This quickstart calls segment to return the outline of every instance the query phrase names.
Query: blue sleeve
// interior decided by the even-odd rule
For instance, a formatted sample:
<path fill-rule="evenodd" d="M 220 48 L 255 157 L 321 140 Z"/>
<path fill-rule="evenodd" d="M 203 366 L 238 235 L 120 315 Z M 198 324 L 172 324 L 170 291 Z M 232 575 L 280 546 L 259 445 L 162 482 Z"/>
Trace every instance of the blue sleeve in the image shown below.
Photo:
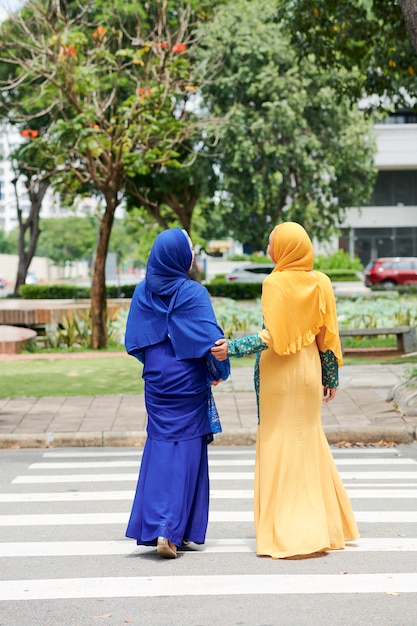
<path fill-rule="evenodd" d="M 209 352 L 206 357 L 207 363 L 208 373 L 208 377 L 210 381 L 214 381 L 221 380 L 226 381 L 230 374 L 230 363 L 229 359 L 219 361 L 213 357 L 213 355 Z"/>

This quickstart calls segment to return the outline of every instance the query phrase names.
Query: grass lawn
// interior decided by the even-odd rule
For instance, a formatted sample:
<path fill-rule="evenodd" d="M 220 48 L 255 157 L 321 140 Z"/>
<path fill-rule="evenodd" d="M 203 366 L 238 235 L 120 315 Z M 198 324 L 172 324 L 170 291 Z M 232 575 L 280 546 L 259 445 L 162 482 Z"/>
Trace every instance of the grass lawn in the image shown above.
<path fill-rule="evenodd" d="M 125 394 L 138 394 L 143 392 L 142 365 L 135 359 L 128 356 L 106 356 L 89 358 L 84 355 L 79 358 L 59 359 L 52 360 L 34 357 L 30 360 L 0 361 L 0 397 L 16 397 L 73 396 Z"/>
<path fill-rule="evenodd" d="M 128 356 L 111 355 L 98 357 L 94 352 L 90 358 L 84 353 L 78 357 L 74 355 L 67 359 L 63 358 L 49 359 L 34 357 L 30 360 L 0 361 L 0 398 L 15 397 L 72 396 L 126 394 L 138 394 L 143 393 L 142 366 L 136 359 Z M 347 357 L 344 364 L 401 363 L 417 364 L 417 357 L 397 358 L 375 358 Z M 232 359 L 232 368 L 247 367 L 253 367 L 255 357 L 246 357 L 239 359 Z"/>

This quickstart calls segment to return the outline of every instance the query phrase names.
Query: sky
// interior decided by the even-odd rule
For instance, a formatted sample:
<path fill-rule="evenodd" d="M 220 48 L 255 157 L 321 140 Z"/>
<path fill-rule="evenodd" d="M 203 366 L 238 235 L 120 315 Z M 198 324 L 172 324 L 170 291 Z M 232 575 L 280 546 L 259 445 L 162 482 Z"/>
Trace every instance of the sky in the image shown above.
<path fill-rule="evenodd" d="M 0 0 L 0 21 L 3 21 L 9 14 L 17 9 L 25 3 L 21 0 Z"/>

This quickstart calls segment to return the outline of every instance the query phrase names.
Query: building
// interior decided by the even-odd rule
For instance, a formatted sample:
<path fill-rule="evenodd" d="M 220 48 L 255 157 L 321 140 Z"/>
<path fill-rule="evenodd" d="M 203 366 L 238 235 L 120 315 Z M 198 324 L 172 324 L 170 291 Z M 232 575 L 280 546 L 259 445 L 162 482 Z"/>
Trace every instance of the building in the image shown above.
<path fill-rule="evenodd" d="M 22 141 L 19 131 L 12 127 L 8 126 L 0 126 L 0 229 L 7 233 L 18 226 L 16 191 L 20 207 L 24 216 L 28 215 L 31 205 L 27 190 L 22 180 L 18 180 L 17 189 L 15 189 L 13 182 L 15 175 L 10 158 L 11 153 Z M 60 204 L 58 194 L 54 194 L 50 187 L 46 193 L 42 206 L 41 217 L 57 217 L 63 214 Z"/>
<path fill-rule="evenodd" d="M 342 235 L 339 239 L 339 247 L 360 258 L 364 266 L 373 258 L 388 256 L 417 256 L 417 115 L 406 112 L 388 117 L 383 123 L 375 125 L 377 141 L 377 152 L 375 162 L 378 169 L 376 184 L 369 205 L 347 210 L 343 221 L 340 225 Z"/>

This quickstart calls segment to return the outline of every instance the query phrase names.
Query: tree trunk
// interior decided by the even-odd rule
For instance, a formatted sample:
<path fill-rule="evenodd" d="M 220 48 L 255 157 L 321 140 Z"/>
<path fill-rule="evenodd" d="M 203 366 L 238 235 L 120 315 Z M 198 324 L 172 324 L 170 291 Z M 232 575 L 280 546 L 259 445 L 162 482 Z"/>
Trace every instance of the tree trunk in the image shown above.
<path fill-rule="evenodd" d="M 407 32 L 411 43 L 416 53 L 417 53 L 417 0 L 399 0 L 399 4 L 401 8 L 403 14 Z"/>
<path fill-rule="evenodd" d="M 28 269 L 35 254 L 37 243 L 40 233 L 39 222 L 41 206 L 46 192 L 50 184 L 48 180 L 41 180 L 34 183 L 29 177 L 25 183 L 30 201 L 31 205 L 29 215 L 25 220 L 17 200 L 17 213 L 19 226 L 18 249 L 18 267 L 13 296 L 19 296 L 19 287 L 25 283 Z M 26 235 L 29 231 L 29 240 L 26 244 Z M 17 178 L 14 182 L 16 189 Z"/>
<path fill-rule="evenodd" d="M 91 305 L 92 327 L 91 347 L 94 349 L 102 349 L 106 347 L 108 339 L 107 322 L 107 303 L 106 284 L 105 267 L 110 237 L 116 208 L 118 204 L 117 200 L 113 199 L 107 206 L 100 225 L 99 237 L 93 271 L 93 275 L 91 291 Z"/>

